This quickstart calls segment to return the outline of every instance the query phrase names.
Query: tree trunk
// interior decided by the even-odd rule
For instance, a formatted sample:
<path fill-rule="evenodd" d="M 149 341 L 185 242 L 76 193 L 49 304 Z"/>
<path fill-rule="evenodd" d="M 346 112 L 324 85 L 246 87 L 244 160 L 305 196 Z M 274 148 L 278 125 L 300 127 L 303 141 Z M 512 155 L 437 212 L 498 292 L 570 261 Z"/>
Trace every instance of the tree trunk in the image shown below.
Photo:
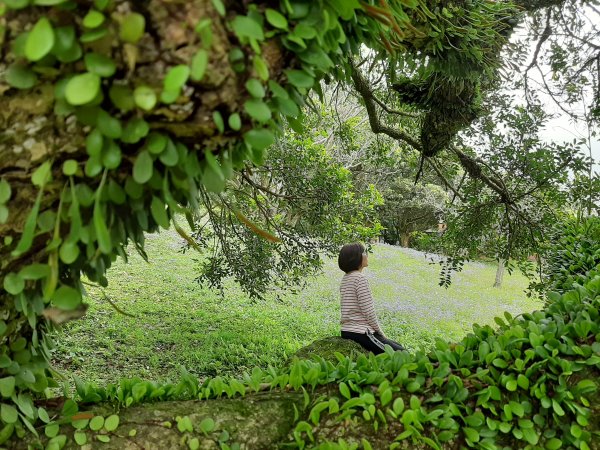
<path fill-rule="evenodd" d="M 495 281 L 493 285 L 493 287 L 497 288 L 501 288 L 502 285 L 505 268 L 505 259 L 501 258 L 498 261 L 497 271 L 496 272 Z"/>
<path fill-rule="evenodd" d="M 401 241 L 401 246 L 407 248 L 409 247 L 410 239 L 410 233 L 402 232 L 400 233 Z"/>

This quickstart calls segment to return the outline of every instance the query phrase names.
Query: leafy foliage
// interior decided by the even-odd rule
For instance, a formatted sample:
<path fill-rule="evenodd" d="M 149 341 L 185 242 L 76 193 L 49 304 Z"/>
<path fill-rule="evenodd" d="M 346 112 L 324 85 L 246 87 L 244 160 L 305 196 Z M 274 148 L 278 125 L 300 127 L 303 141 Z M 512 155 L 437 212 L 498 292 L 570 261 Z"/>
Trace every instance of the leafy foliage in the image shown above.
<path fill-rule="evenodd" d="M 538 283 L 534 283 L 529 287 L 541 291 L 554 291 L 563 293 L 583 283 L 600 271 L 600 218 L 592 217 L 582 221 L 573 219 L 558 223 L 552 230 L 550 240 L 552 244 L 546 246 L 542 253 L 542 280 Z"/>

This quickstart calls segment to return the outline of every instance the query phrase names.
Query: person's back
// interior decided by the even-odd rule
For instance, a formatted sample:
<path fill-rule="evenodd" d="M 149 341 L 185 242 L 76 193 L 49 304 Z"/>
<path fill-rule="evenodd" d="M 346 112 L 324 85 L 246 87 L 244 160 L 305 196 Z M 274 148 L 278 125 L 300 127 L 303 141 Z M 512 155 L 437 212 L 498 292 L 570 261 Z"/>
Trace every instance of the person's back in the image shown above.
<path fill-rule="evenodd" d="M 342 279 L 340 287 L 341 305 L 341 330 L 346 332 L 365 333 L 368 331 L 372 333 L 381 332 L 375 311 L 370 289 L 367 279 L 361 271 L 354 271 L 346 273 Z"/>

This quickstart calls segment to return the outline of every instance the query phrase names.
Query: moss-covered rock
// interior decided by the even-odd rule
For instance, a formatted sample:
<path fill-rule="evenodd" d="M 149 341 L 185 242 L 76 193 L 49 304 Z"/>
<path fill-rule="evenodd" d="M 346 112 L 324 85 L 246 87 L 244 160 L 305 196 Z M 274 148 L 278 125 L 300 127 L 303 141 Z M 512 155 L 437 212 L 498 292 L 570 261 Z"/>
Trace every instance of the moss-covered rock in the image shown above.
<path fill-rule="evenodd" d="M 334 353 L 338 352 L 343 355 L 352 358 L 354 358 L 361 354 L 366 354 L 369 352 L 354 341 L 337 336 L 331 336 L 313 342 L 297 351 L 293 356 L 292 361 L 294 358 L 301 359 L 311 359 L 316 356 L 321 357 L 327 361 L 337 362 L 337 359 Z"/>

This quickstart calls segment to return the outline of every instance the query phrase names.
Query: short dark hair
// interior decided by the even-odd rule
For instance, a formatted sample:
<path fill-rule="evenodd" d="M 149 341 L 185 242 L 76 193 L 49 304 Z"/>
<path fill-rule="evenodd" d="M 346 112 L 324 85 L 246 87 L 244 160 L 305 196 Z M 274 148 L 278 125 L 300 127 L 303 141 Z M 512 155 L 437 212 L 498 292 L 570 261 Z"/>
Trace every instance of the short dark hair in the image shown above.
<path fill-rule="evenodd" d="M 362 263 L 363 253 L 365 252 L 365 248 L 362 244 L 358 243 L 354 243 L 350 244 L 347 244 L 342 247 L 339 253 L 338 260 L 338 265 L 340 269 L 346 273 L 357 270 L 359 269 Z"/>

